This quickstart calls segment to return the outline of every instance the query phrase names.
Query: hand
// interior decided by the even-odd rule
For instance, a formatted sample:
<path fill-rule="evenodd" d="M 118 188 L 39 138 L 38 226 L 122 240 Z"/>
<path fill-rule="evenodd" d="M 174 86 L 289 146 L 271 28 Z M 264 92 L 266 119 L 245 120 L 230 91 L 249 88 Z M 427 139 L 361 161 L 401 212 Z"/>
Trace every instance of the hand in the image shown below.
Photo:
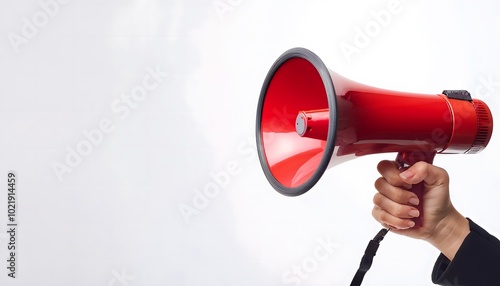
<path fill-rule="evenodd" d="M 425 240 L 432 244 L 451 260 L 469 232 L 468 222 L 452 205 L 449 193 L 449 177 L 447 172 L 443 169 L 424 162 L 418 162 L 403 172 L 399 172 L 399 167 L 396 162 L 383 161 L 378 164 L 377 168 L 382 177 L 376 180 L 375 187 L 378 191 L 373 199 L 375 205 L 372 212 L 373 217 L 383 225 L 390 228 L 392 232 L 411 237 Z M 425 189 L 423 199 L 425 203 L 423 207 L 423 222 L 421 228 L 412 228 L 414 224 L 411 218 L 421 216 L 415 206 L 421 203 L 415 194 L 409 191 L 412 185 L 423 181 Z"/>

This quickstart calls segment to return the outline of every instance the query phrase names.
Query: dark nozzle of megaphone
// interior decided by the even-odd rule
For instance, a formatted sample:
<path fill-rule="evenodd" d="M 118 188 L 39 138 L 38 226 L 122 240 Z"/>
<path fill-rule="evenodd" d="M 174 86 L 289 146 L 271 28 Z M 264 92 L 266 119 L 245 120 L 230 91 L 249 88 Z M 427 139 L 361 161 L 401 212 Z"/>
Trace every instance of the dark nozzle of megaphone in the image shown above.
<path fill-rule="evenodd" d="M 328 69 L 317 55 L 305 48 L 294 48 L 283 53 L 273 64 L 266 77 L 261 92 L 258 104 L 256 123 L 257 150 L 264 173 L 274 189 L 287 196 L 296 196 L 304 193 L 314 186 L 327 169 L 346 161 L 363 155 L 392 152 L 398 153 L 396 160 L 403 166 L 410 166 L 419 161 L 432 162 L 435 154 L 471 154 L 479 152 L 486 147 L 491 137 L 493 128 L 493 118 L 487 105 L 481 100 L 473 99 L 466 90 L 446 90 L 439 94 L 423 94 L 393 91 L 372 87 L 352 81 Z"/>

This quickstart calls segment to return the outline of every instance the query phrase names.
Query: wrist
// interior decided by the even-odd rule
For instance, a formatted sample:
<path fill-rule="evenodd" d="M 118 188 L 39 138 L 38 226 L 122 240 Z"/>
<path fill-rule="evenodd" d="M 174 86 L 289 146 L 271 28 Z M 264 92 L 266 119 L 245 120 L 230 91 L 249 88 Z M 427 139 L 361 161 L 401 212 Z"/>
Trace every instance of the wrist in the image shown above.
<path fill-rule="evenodd" d="M 426 240 L 434 246 L 440 251 L 451 261 L 454 259 L 455 255 L 465 239 L 470 232 L 469 223 L 467 219 L 460 214 L 457 210 L 452 207 L 449 214 L 435 226 L 434 233 Z"/>

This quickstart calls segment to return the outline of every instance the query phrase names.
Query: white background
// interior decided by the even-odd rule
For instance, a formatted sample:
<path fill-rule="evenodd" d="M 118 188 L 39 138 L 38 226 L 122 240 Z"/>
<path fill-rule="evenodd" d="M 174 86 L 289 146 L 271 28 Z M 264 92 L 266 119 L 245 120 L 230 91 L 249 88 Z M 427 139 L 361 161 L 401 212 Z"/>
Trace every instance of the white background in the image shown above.
<path fill-rule="evenodd" d="M 373 155 L 356 159 L 327 171 L 318 184 L 303 196 L 291 198 L 280 195 L 268 185 L 256 156 L 254 136 L 256 105 L 264 77 L 274 60 L 287 49 L 301 45 L 317 53 L 329 68 L 355 81 L 389 89 L 434 94 L 446 89 L 466 89 L 489 105 L 495 118 L 499 116 L 500 76 L 499 60 L 500 38 L 499 3 L 492 1 L 270 1 L 256 0 L 184 1 L 178 0 L 152 1 L 26 1 L 0 0 L 0 180 L 4 183 L 0 190 L 0 285 L 349 285 L 367 243 L 381 227 L 371 216 L 377 161 L 395 158 L 395 154 Z M 488 147 L 478 155 L 436 156 L 435 164 L 448 169 L 452 182 L 452 199 L 457 208 L 492 233 L 499 236 L 497 179 L 499 174 L 494 158 L 499 158 L 499 139 L 495 131 Z M 425 242 L 389 234 L 382 244 L 363 285 L 431 285 L 430 274 L 438 252 Z M 7 277 L 7 170 L 15 170 L 18 175 L 18 245 L 16 279 Z M 113 129 L 90 145 L 85 133 L 97 130 L 102 120 L 112 124 Z M 145 88 L 144 79 L 150 89 L 129 107 L 120 99 Z M 66 161 L 79 146 L 87 151 L 80 160 Z M 294 266 L 303 268 L 302 279 L 290 274 Z M 59 180 L 53 166 L 66 166 Z M 326 253 L 321 240 L 335 246 L 334 250 Z M 351 45 L 356 51 L 347 55 L 340 46 Z M 158 70 L 157 82 L 151 76 L 151 70 Z M 322 250 L 321 262 L 314 255 Z M 361 43 L 360 33 L 369 34 Z M 200 197 L 205 189 L 211 197 Z"/>

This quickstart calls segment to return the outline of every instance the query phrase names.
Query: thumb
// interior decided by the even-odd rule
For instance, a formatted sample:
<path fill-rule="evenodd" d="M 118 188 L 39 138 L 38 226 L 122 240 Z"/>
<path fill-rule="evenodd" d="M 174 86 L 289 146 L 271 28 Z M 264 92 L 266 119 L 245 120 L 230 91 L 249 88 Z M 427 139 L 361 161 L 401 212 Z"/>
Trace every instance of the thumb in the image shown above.
<path fill-rule="evenodd" d="M 428 163 L 422 161 L 416 163 L 403 172 L 402 171 L 399 175 L 404 182 L 410 184 L 415 184 L 419 183 L 423 181 L 429 185 L 438 185 L 447 184 L 449 180 L 448 174 L 444 169 L 440 168 Z"/>

